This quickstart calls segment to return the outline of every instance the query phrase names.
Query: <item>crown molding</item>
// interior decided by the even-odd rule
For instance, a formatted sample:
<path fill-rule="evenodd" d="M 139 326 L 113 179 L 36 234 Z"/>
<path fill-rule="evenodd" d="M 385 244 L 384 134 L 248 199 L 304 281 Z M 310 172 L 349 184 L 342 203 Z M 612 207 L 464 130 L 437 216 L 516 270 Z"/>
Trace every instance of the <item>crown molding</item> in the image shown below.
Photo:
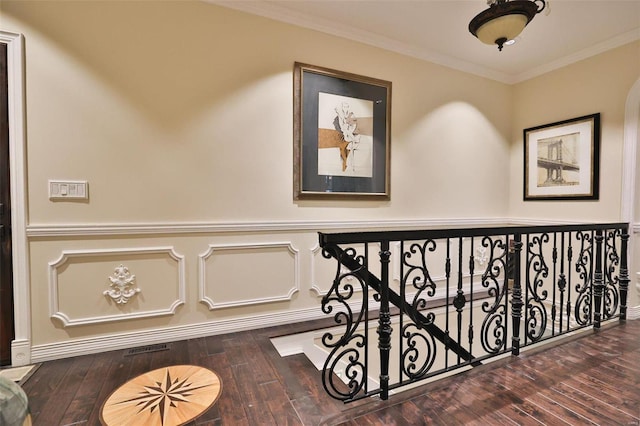
<path fill-rule="evenodd" d="M 332 21 L 295 12 L 291 10 L 268 2 L 216 0 L 203 0 L 207 2 L 243 12 L 318 31 L 358 42 L 443 66 L 500 82 L 510 84 L 513 79 L 511 75 L 497 71 L 446 55 L 426 49 L 407 43 L 400 42 L 378 34 L 342 25 Z"/>
<path fill-rule="evenodd" d="M 209 3 L 282 22 L 344 38 L 457 70 L 511 85 L 525 81 L 623 45 L 640 39 L 640 28 L 622 34 L 573 54 L 531 69 L 523 73 L 517 74 L 511 74 L 505 73 L 446 55 L 408 43 L 400 42 L 371 32 L 353 28 L 325 19 L 311 16 L 293 11 L 287 8 L 263 1 L 203 0 Z"/>
<path fill-rule="evenodd" d="M 512 84 L 519 83 L 539 76 L 572 64 L 607 51 L 635 41 L 640 39 L 640 29 L 637 29 L 624 33 L 605 41 L 594 45 L 588 48 L 562 58 L 534 68 L 524 73 L 519 74 L 509 81 Z"/>

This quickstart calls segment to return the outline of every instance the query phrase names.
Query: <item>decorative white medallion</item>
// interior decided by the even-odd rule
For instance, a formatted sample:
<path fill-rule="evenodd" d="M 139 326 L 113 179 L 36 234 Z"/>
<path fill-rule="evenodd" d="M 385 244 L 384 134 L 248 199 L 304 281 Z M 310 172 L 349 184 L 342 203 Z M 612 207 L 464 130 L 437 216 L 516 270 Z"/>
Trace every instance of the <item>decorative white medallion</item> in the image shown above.
<path fill-rule="evenodd" d="M 121 264 L 115 268 L 113 276 L 108 277 L 111 283 L 110 285 L 111 289 L 103 292 L 104 296 L 109 296 L 118 304 L 124 304 L 128 303 L 130 298 L 131 298 L 141 291 L 140 288 L 135 287 L 135 276 L 129 272 L 128 268 Z"/>
<path fill-rule="evenodd" d="M 486 247 L 478 247 L 476 250 L 475 260 L 478 264 L 481 268 L 482 267 L 488 262 L 489 258 Z"/>

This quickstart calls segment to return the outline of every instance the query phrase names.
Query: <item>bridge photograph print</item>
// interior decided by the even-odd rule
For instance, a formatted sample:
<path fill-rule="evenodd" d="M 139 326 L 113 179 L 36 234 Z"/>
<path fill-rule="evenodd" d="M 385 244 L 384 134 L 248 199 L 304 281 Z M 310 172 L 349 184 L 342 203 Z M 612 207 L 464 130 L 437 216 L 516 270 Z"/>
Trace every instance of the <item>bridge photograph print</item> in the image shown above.
<path fill-rule="evenodd" d="M 390 110 L 391 82 L 310 65 L 294 63 L 294 199 L 336 198 L 341 199 L 389 199 L 390 153 Z"/>
<path fill-rule="evenodd" d="M 600 113 L 589 115 L 526 129 L 523 131 L 524 151 L 524 200 L 597 200 L 599 195 L 599 157 L 600 135 Z"/>

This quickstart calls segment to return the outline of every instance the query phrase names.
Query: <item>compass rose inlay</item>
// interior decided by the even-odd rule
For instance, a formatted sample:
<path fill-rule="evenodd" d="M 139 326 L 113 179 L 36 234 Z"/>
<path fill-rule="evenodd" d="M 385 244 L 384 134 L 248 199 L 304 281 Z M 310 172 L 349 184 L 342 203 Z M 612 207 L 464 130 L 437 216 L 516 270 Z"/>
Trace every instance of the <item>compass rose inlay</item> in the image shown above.
<path fill-rule="evenodd" d="M 157 369 L 136 377 L 123 385 L 111 394 L 103 406 L 101 414 L 101 420 L 104 425 L 112 426 L 141 425 L 175 426 L 187 423 L 205 412 L 214 404 L 221 392 L 221 381 L 216 374 L 205 368 L 189 365 L 179 365 Z"/>

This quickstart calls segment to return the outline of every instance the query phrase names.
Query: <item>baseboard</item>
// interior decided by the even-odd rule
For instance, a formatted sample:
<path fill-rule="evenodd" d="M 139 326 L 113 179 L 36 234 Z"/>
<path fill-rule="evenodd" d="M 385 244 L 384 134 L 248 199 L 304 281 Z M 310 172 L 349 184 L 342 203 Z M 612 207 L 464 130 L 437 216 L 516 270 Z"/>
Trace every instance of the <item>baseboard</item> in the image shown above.
<path fill-rule="evenodd" d="M 627 319 L 629 320 L 633 320 L 640 319 L 640 305 L 632 307 L 628 307 L 627 312 Z"/>
<path fill-rule="evenodd" d="M 30 341 L 25 339 L 20 340 L 13 340 L 11 344 L 11 355 L 12 357 L 11 364 L 13 367 L 24 366 L 31 364 L 31 350 Z"/>
<path fill-rule="evenodd" d="M 80 339 L 74 339 L 48 344 L 31 346 L 31 362 L 35 363 L 114 350 L 118 350 L 153 344 L 170 342 L 243 331 L 280 325 L 326 318 L 326 314 L 316 307 L 301 310 L 263 315 L 258 315 L 245 318 L 186 325 L 103 336 Z"/>
<path fill-rule="evenodd" d="M 153 344 L 184 340 L 244 331 L 260 328 L 264 328 L 286 324 L 322 319 L 328 317 L 317 307 L 293 311 L 262 315 L 245 318 L 186 325 L 103 336 L 69 340 L 49 344 L 37 345 L 29 348 L 28 342 L 21 345 L 14 344 L 13 349 L 19 348 L 19 352 L 24 356 L 19 359 L 25 362 L 13 362 L 14 366 L 25 365 L 29 363 L 29 358 L 24 351 L 30 351 L 30 362 L 35 363 L 114 350 L 118 350 Z M 627 320 L 640 319 L 640 306 L 628 307 L 627 314 Z"/>

